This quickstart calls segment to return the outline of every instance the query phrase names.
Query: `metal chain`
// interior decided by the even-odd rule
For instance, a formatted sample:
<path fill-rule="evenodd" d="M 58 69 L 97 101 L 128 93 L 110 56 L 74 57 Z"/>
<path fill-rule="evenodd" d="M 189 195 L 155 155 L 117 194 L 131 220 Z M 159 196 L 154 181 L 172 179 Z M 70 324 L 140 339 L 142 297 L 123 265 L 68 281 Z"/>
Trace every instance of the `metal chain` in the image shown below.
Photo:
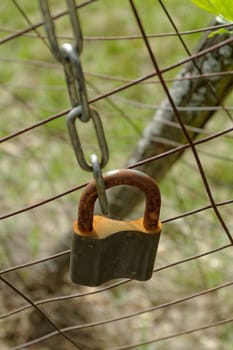
<path fill-rule="evenodd" d="M 109 209 L 106 192 L 105 187 L 104 179 L 102 173 L 100 165 L 98 158 L 95 154 L 92 154 L 91 157 L 90 157 L 93 169 L 94 179 L 95 177 L 97 191 L 100 207 L 104 215 L 108 215 L 109 213 Z"/>
<path fill-rule="evenodd" d="M 39 4 L 44 21 L 45 28 L 50 46 L 51 52 L 59 62 L 63 63 L 64 60 L 62 55 L 60 49 L 57 38 L 55 26 L 51 14 L 48 0 L 39 0 Z M 66 0 L 72 28 L 75 44 L 74 42 L 74 47 L 80 55 L 82 50 L 83 44 L 83 38 L 79 20 L 78 15 L 76 9 L 75 0 Z"/>
<path fill-rule="evenodd" d="M 61 51 L 65 59 L 68 64 L 63 65 L 66 69 L 66 77 L 68 89 L 70 94 L 72 107 L 75 107 L 80 104 L 82 107 L 82 112 L 78 119 L 84 122 L 88 122 L 91 117 L 91 112 L 89 106 L 87 94 L 85 81 L 80 61 L 78 52 L 72 45 L 67 43 L 62 46 Z M 79 96 L 80 101 L 76 101 L 76 95 L 73 101 L 73 92 L 75 89 L 74 93 Z"/>
<path fill-rule="evenodd" d="M 87 171 L 92 171 L 93 169 L 92 165 L 89 165 L 85 159 L 83 150 L 81 144 L 80 140 L 75 124 L 76 119 L 81 117 L 82 111 L 82 106 L 79 106 L 72 109 L 69 113 L 67 117 L 67 125 L 71 140 L 74 151 L 78 162 L 83 169 Z M 90 113 L 93 124 L 96 131 L 97 140 L 99 145 L 99 147 L 102 151 L 101 155 L 100 167 L 103 168 L 106 164 L 108 160 L 109 155 L 108 154 L 108 150 L 103 128 L 98 112 L 92 107 L 90 107 L 91 113 Z"/>
<path fill-rule="evenodd" d="M 38 0 L 43 18 L 50 48 L 51 51 L 54 56 L 63 66 L 65 76 L 70 100 L 72 108 L 70 112 L 67 116 L 67 126 L 72 145 L 78 162 L 81 168 L 87 171 L 92 171 L 96 180 L 96 186 L 100 195 L 99 198 L 101 208 L 104 214 L 108 214 L 108 207 L 103 178 L 102 173 L 102 168 L 107 164 L 109 157 L 109 152 L 104 133 L 102 122 L 97 111 L 93 107 L 89 107 L 88 98 L 84 76 L 80 59 L 80 55 L 83 48 L 83 38 L 79 20 L 76 8 L 75 0 L 66 0 L 69 17 L 73 33 L 74 41 L 73 45 L 66 43 L 61 46 L 59 46 L 56 34 L 56 30 L 49 6 L 49 0 Z M 90 164 L 86 161 L 78 133 L 75 124 L 77 117 L 81 121 L 85 123 L 92 120 L 101 154 L 101 159 L 99 163 L 97 155 L 92 155 Z"/>

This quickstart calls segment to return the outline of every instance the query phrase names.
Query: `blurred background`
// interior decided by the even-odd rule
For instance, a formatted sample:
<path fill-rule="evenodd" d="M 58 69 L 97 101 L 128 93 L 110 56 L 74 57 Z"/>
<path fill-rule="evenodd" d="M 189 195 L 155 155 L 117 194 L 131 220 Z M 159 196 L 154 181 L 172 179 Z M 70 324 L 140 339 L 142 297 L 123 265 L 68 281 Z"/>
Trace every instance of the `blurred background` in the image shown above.
<path fill-rule="evenodd" d="M 190 148 L 166 173 L 162 179 L 152 176 L 159 182 L 162 198 L 161 219 L 165 221 L 155 267 L 160 270 L 154 273 L 152 279 L 144 283 L 134 281 L 96 294 L 99 289 L 73 285 L 68 276 L 68 253 L 62 257 L 7 273 L 1 274 L 32 300 L 36 301 L 75 293 L 87 295 L 62 301 L 56 301 L 40 306 L 60 328 L 80 325 L 79 329 L 68 332 L 69 336 L 83 345 L 83 349 L 117 349 L 132 344 L 137 344 L 134 348 L 146 350 L 184 349 L 215 350 L 231 350 L 233 340 L 232 323 L 146 344 L 150 340 L 161 338 L 187 330 L 197 328 L 232 317 L 232 287 L 228 286 L 154 311 L 148 309 L 232 282 L 232 248 L 225 232 L 211 209 L 206 210 L 173 220 L 178 215 L 209 205 L 203 182 Z M 77 206 L 81 191 L 74 191 L 55 200 L 22 213 L 5 218 L 6 215 L 53 197 L 83 184 L 92 178 L 92 174 L 82 170 L 77 163 L 67 132 L 64 112 L 71 108 L 62 67 L 55 59 L 42 39 L 45 35 L 43 26 L 19 36 L 15 33 L 42 21 L 37 1 L 1 1 L 0 45 L 0 128 L 1 142 L 9 135 L 56 115 L 61 116 L 2 142 L 0 149 L 1 175 L 0 179 L 1 197 L 0 264 L 1 270 L 49 256 L 70 249 L 73 222 L 76 218 Z M 93 103 L 102 120 L 111 158 L 103 171 L 125 167 L 142 136 L 144 130 L 152 120 L 166 96 L 157 77 L 153 77 L 109 96 L 103 97 L 109 92 L 131 81 L 153 73 L 154 69 L 138 28 L 129 2 L 124 0 L 113 1 L 99 0 L 88 3 L 80 8 L 79 14 L 84 40 L 81 62 L 85 75 L 89 100 L 98 100 Z M 228 133 L 196 147 L 216 203 L 230 201 L 219 207 L 223 220 L 232 232 L 232 194 L 233 182 L 232 133 Z M 11 349 L 55 330 L 33 307 L 10 316 L 11 311 L 27 305 L 26 301 L 2 281 L 0 285 L 0 306 L 1 314 L 0 339 L 1 349 Z M 187 54 L 159 2 L 152 0 L 143 1 L 136 0 L 135 4 L 141 17 L 146 33 L 151 35 L 149 41 L 161 69 L 171 66 L 187 58 Z M 207 27 L 212 22 L 212 16 L 196 7 L 191 1 L 180 0 L 163 2 L 180 32 L 187 32 L 182 36 L 190 51 L 194 53 L 204 34 L 198 29 Z M 198 130 L 198 139 L 232 128 L 232 120 L 222 107 L 217 110 L 202 130 Z M 76 122 L 86 156 L 98 152 L 91 123 Z M 69 349 L 76 348 L 60 335 L 29 346 L 30 349 Z M 68 16 L 64 15 L 55 21 L 60 43 L 73 42 Z M 133 218 L 143 215 L 143 201 L 133 212 L 129 212 L 130 203 L 125 204 L 125 218 Z M 52 14 L 59 14 L 66 10 L 66 4 L 63 0 L 50 1 Z M 167 85 L 170 89 L 181 67 L 169 70 L 164 76 Z M 168 265 L 215 250 L 219 251 L 170 267 Z M 231 112 L 232 96 L 229 88 L 224 104 Z M 114 322 L 112 319 L 135 313 L 142 313 Z M 81 325 L 110 320 L 92 328 Z M 163 162 L 169 161 L 164 157 Z"/>

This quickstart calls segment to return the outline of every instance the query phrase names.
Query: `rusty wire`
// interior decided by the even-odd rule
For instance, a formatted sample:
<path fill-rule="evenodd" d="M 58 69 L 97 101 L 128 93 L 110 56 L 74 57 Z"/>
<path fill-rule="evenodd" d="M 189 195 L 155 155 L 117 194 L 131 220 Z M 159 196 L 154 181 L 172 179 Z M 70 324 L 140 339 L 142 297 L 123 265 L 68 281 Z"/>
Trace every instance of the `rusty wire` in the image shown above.
<path fill-rule="evenodd" d="M 158 75 L 155 71 L 151 73 L 134 80 L 127 83 L 121 86 L 111 90 L 96 97 L 89 100 L 89 103 L 93 103 L 99 101 L 115 94 L 147 80 Z M 23 134 L 34 129 L 38 127 L 46 124 L 50 122 L 67 114 L 71 109 L 67 109 L 47 118 L 15 132 L 9 135 L 5 136 L 0 139 L 0 143 L 4 142 L 19 135 Z M 169 66 L 169 67 L 160 70 L 161 74 L 169 72 L 171 70 L 202 56 L 218 49 L 225 45 L 229 44 L 233 42 L 233 38 L 229 38 L 218 44 L 214 45 L 208 49 L 206 49 L 195 54 L 186 59 L 181 60 L 180 62 Z"/>
<path fill-rule="evenodd" d="M 109 285 L 105 287 L 99 288 L 94 291 L 82 293 L 78 293 L 41 300 L 34 302 L 35 305 L 42 305 L 48 303 L 67 300 L 71 299 L 78 298 L 90 295 L 97 294 L 104 292 L 130 282 L 130 280 L 123 280 L 125 281 L 116 282 Z M 195 260 L 231 247 L 231 243 L 204 253 L 189 257 L 161 267 L 154 269 L 152 273 L 156 273 L 190 261 Z M 61 256 L 67 255 L 71 252 L 68 250 L 48 257 L 24 264 L 18 265 L 17 266 L 0 271 L 0 276 L 13 271 L 39 264 L 44 262 L 49 261 Z M 34 305 L 30 305 L 26 305 L 21 307 L 13 310 L 5 314 L 0 314 L 0 319 L 3 319 L 21 312 L 29 309 L 33 307 Z M 224 288 L 223 286 L 219 288 Z"/>
<path fill-rule="evenodd" d="M 88 184 L 86 183 L 76 186 L 56 195 L 41 201 L 32 204 L 20 209 L 12 211 L 12 212 L 4 214 L 0 216 L 0 220 L 3 220 L 8 218 L 36 208 L 49 203 L 57 199 L 67 195 L 83 188 Z M 187 144 L 179 146 L 170 150 L 160 154 L 138 162 L 128 167 L 129 169 L 138 167 L 139 166 L 156 160 L 170 155 L 178 152 L 182 152 L 182 151 L 191 147 L 189 143 L 187 143 Z M 197 141 L 193 142 L 193 145 L 199 145 L 219 137 L 219 136 L 226 135 L 232 132 L 233 131 L 233 127 L 232 127 L 222 131 L 221 131 L 207 137 L 201 139 Z M 209 208 L 209 205 L 204 207 L 204 209 L 199 209 L 201 210 L 199 211 L 204 210 Z M 192 211 L 190 215 L 194 212 Z"/>
<path fill-rule="evenodd" d="M 149 344 L 153 344 L 157 342 L 174 338 L 184 335 L 189 334 L 211 328 L 216 327 L 229 323 L 233 322 L 233 318 L 228 318 L 230 319 L 223 320 L 206 325 L 194 328 L 179 332 L 166 336 L 150 340 L 143 342 L 133 344 L 128 346 L 116 347 L 109 349 L 112 350 L 123 350 L 135 348 L 138 346 L 148 345 Z"/>
<path fill-rule="evenodd" d="M 211 134 L 196 141 L 192 141 L 188 133 L 188 128 L 179 116 L 179 111 L 173 102 L 167 87 L 163 74 L 171 70 L 219 48 L 222 46 L 232 42 L 233 38 L 229 38 L 222 43 L 214 46 L 195 55 L 189 53 L 189 57 L 171 66 L 161 69 L 158 66 L 154 55 L 150 47 L 148 38 L 152 37 L 167 36 L 179 36 L 211 29 L 210 27 L 194 31 L 179 32 L 156 35 L 146 35 L 143 25 L 133 0 L 129 0 L 141 31 L 140 35 L 120 37 L 85 38 L 88 40 L 126 40 L 143 39 L 150 55 L 153 65 L 156 71 L 134 80 L 91 99 L 89 102 L 95 102 L 106 98 L 137 84 L 144 82 L 153 77 L 157 76 L 166 92 L 178 121 L 176 127 L 181 128 L 187 139 L 187 144 L 175 147 L 169 151 L 133 164 L 128 168 L 134 168 L 177 152 L 181 152 L 186 149 L 191 149 L 195 158 L 201 176 L 208 194 L 210 203 L 202 207 L 162 220 L 165 224 L 209 209 L 213 209 L 226 234 L 231 243 L 221 247 L 163 266 L 154 270 L 154 273 L 171 268 L 177 265 L 201 258 L 209 254 L 213 254 L 219 251 L 232 247 L 233 240 L 227 227 L 218 210 L 218 207 L 233 203 L 233 199 L 220 202 L 215 202 L 213 197 L 195 146 L 217 138 L 224 135 L 227 136 L 233 131 L 232 127 L 222 131 Z M 30 308 L 34 308 L 44 316 L 55 330 L 52 332 L 23 344 L 14 347 L 15 350 L 26 348 L 59 334 L 64 337 L 78 349 L 82 349 L 82 344 L 75 343 L 66 333 L 74 330 L 95 327 L 118 321 L 145 313 L 153 311 L 187 301 L 232 285 L 232 281 L 207 289 L 201 291 L 175 300 L 130 314 L 123 316 L 105 320 L 62 328 L 59 328 L 46 313 L 41 310 L 38 305 L 70 299 L 84 297 L 88 295 L 101 293 L 131 281 L 121 281 L 91 292 L 62 296 L 43 300 L 33 301 L 17 288 L 13 285 L 3 275 L 64 256 L 69 255 L 70 249 L 62 252 L 40 259 L 3 269 L 0 273 L 0 279 L 23 298 L 27 301 L 26 305 L 11 311 L 4 315 L 0 315 L 0 318 L 6 318 Z M 152 344 L 157 342 L 214 327 L 217 327 L 233 321 L 232 317 L 215 322 L 161 337 L 136 343 L 129 345 L 112 348 L 112 350 L 121 350 L 134 348 L 148 344 Z M 80 189 L 87 185 L 85 183 L 58 194 L 51 197 L 10 212 L 1 215 L 0 220 L 6 219 L 46 204 Z M 5 142 L 50 122 L 65 115 L 69 110 L 67 109 L 38 122 L 7 135 L 0 140 L 0 142 Z M 0 41 L 0 45 L 28 33 L 42 25 L 42 21 L 10 35 Z M 90 0 L 84 2 L 76 7 L 86 6 L 96 0 Z M 58 18 L 66 14 L 64 10 L 63 12 L 55 16 L 54 19 Z M 223 110 L 227 111 L 227 107 L 220 106 Z"/>
<path fill-rule="evenodd" d="M 52 318 L 47 315 L 47 313 L 40 309 L 26 294 L 22 292 L 17 288 L 8 280 L 1 276 L 0 275 L 0 280 L 11 289 L 13 290 L 19 295 L 36 309 L 42 316 L 46 321 L 50 323 L 50 324 L 57 332 L 57 334 L 59 334 L 63 337 L 70 343 L 74 345 L 76 349 L 82 350 L 83 349 L 80 344 L 79 344 L 62 331 L 62 329 L 60 329 L 52 319 Z"/>
<path fill-rule="evenodd" d="M 12 33 L 14 34 L 1 40 L 0 39 L 0 44 L 7 42 L 21 36 L 26 36 L 38 39 L 38 35 L 33 33 L 28 33 L 31 31 L 43 25 L 43 23 L 41 22 L 35 25 L 32 25 L 28 28 L 23 29 L 19 29 L 7 27 L 0 26 L 0 31 L 8 33 Z M 126 35 L 122 36 L 103 36 L 99 37 L 93 36 L 84 36 L 83 40 L 90 41 L 102 41 L 125 40 L 134 40 L 143 39 L 142 35 Z M 202 28 L 194 30 L 184 31 L 179 31 L 180 36 L 200 33 L 207 32 L 218 29 L 231 27 L 231 24 L 224 23 L 226 24 L 221 24 Z M 169 33 L 147 34 L 147 38 L 152 38 L 177 37 L 177 33 L 171 32 Z M 53 19 L 57 19 L 57 18 L 65 16 L 67 13 L 67 11 L 63 11 L 63 12 L 53 17 Z M 69 40 L 72 36 L 60 35 L 57 37 L 60 39 L 66 39 Z M 87 5 L 90 2 L 85 2 L 81 5 L 77 6 L 77 8 Z M 40 37 L 45 38 L 45 35 Z"/>
<path fill-rule="evenodd" d="M 213 288 L 205 289 L 205 290 L 176 300 L 147 309 L 127 315 L 105 320 L 82 325 L 77 325 L 64 328 L 59 330 L 64 334 L 71 331 L 79 329 L 83 329 L 97 327 L 111 323 L 138 316 L 146 313 L 155 311 L 157 310 L 166 308 L 173 305 L 188 301 L 189 300 L 217 291 L 217 290 L 231 286 L 233 282 L 229 282 L 222 285 Z M 15 347 L 12 349 L 17 350 L 26 348 L 37 343 L 55 336 L 60 333 L 57 330 L 40 337 L 36 339 Z M 159 340 L 163 340 L 171 336 L 165 336 L 167 337 L 158 338 L 154 340 L 150 340 L 147 342 L 142 342 L 134 344 L 128 346 L 113 348 L 116 349 L 124 349 L 133 348 L 137 346 L 151 343 Z M 233 318 L 228 318 L 230 319 L 220 321 L 215 323 L 211 326 L 208 325 L 195 328 L 191 331 L 196 331 L 210 327 L 214 327 L 216 324 L 220 323 L 220 324 L 233 321 Z M 184 334 L 192 330 L 185 330 L 187 331 L 176 333 L 179 334 Z"/>
<path fill-rule="evenodd" d="M 178 110 L 169 90 L 165 82 L 161 71 L 158 65 L 157 61 L 149 43 L 149 41 L 144 30 L 144 28 L 138 12 L 133 0 L 129 0 L 137 22 L 144 40 L 146 46 L 153 65 L 158 76 L 161 82 L 161 84 L 165 92 L 173 110 L 177 120 L 178 121 L 187 140 L 189 144 L 196 162 L 205 188 L 213 209 L 217 217 L 229 240 L 233 245 L 233 238 L 215 203 L 215 201 L 210 188 L 204 169 L 197 151 L 183 121 Z"/>

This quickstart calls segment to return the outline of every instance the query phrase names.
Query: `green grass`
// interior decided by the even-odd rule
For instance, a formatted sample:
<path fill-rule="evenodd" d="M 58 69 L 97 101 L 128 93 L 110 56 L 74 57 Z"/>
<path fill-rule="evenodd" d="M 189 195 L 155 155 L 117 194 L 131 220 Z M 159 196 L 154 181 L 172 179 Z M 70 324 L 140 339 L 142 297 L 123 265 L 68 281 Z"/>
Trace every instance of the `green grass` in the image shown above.
<path fill-rule="evenodd" d="M 1 173 L 1 212 L 6 213 L 47 198 L 89 180 L 93 174 L 84 172 L 77 164 L 65 124 L 65 116 L 2 144 L 0 153 Z M 0 133 L 2 137 L 66 109 L 70 107 L 63 71 L 41 40 L 29 37 L 20 37 L 1 45 L 0 59 L 1 105 Z M 72 223 L 75 218 L 80 191 L 32 211 L 3 221 L 0 236 L 0 260 L 2 268 L 49 254 L 71 229 Z M 144 308 L 223 283 L 231 278 L 230 264 L 231 260 L 230 250 L 216 254 L 157 274 L 152 280 L 144 284 L 136 283 L 109 295 L 117 312 L 127 312 Z M 159 84 L 140 84 L 112 96 L 113 105 L 105 99 L 95 103 L 103 122 L 110 153 L 110 160 L 105 170 L 124 167 L 144 128 L 154 115 L 154 109 L 141 108 L 126 102 L 128 100 L 145 104 L 159 105 L 165 96 Z M 81 59 L 86 78 L 89 98 L 93 98 L 123 84 L 120 79 L 132 80 L 154 71 L 142 40 L 97 41 L 85 40 Z M 228 243 L 212 211 L 203 212 L 165 225 L 156 266 L 161 266 L 217 247 Z M 132 341 L 140 341 L 165 334 L 186 326 L 182 319 L 183 312 L 187 325 L 191 327 L 193 313 L 201 323 L 224 317 L 223 305 L 233 306 L 227 289 L 225 294 L 219 293 L 202 300 L 199 305 L 192 303 L 154 314 L 148 319 L 141 319 L 131 323 Z M 162 200 L 162 219 L 208 204 L 207 198 L 191 152 L 187 152 L 183 159 L 177 163 L 161 184 Z M 124 0 L 115 1 L 101 0 L 81 9 L 79 13 L 84 37 L 134 35 L 139 33 L 137 26 L 128 2 Z M 219 201 L 231 198 L 232 188 L 232 162 L 212 158 L 200 151 L 215 152 L 226 157 L 232 157 L 232 139 L 226 137 L 198 147 L 213 193 Z M 164 1 L 180 30 L 190 30 L 207 26 L 212 17 L 185 0 Z M 172 31 L 171 26 L 155 0 L 142 1 L 136 0 L 147 33 L 163 33 Z M 176 37 L 149 39 L 161 67 L 165 67 L 187 57 Z M 24 28 L 27 24 L 9 0 L 0 5 L 2 16 L 1 27 Z M 158 343 L 156 350 L 171 348 L 175 350 L 190 349 L 204 349 L 202 342 L 205 332 L 197 337 L 178 338 L 171 343 Z M 92 125 L 77 121 L 77 128 L 82 137 L 84 153 L 99 152 L 93 139 L 94 131 Z M 214 343 L 213 350 L 222 349 L 229 350 L 232 339 L 230 326 L 219 328 L 210 336 Z M 37 2 L 24 0 L 19 2 L 33 23 L 40 21 Z M 218 114 L 216 119 L 208 125 L 208 130 L 219 130 L 230 125 L 223 114 Z M 58 33 L 69 35 L 69 25 L 66 19 L 57 21 Z M 183 37 L 191 50 L 200 39 L 200 33 Z M 224 218 L 232 230 L 230 206 L 220 208 Z M 54 13 L 64 10 L 65 1 L 52 1 Z M 120 80 L 109 80 L 91 75 L 94 73 L 110 76 Z M 166 78 L 175 77 L 177 69 L 166 74 Z M 0 34 L 2 38 L 8 35 L 2 28 Z M 156 349 L 152 344 L 140 349 Z M 40 33 L 45 33 L 41 27 Z"/>

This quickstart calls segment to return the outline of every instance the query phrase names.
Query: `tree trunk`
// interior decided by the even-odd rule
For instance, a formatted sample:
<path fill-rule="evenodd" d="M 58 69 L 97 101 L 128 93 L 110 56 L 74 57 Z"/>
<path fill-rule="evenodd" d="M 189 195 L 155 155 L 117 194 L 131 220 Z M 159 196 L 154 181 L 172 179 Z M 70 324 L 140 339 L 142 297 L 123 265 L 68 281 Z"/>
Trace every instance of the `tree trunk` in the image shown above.
<path fill-rule="evenodd" d="M 190 135 L 193 141 L 199 132 L 194 128 L 203 128 L 216 111 L 207 108 L 200 110 L 195 109 L 195 107 L 205 107 L 222 106 L 223 101 L 232 90 L 233 82 L 233 74 L 220 75 L 216 75 L 212 77 L 203 77 L 195 78 L 196 75 L 214 73 L 228 72 L 233 70 L 233 44 L 229 44 L 207 54 L 186 65 L 177 76 L 178 80 L 173 85 L 170 92 L 184 123 L 187 127 Z M 175 115 L 167 99 L 162 102 L 160 107 L 152 120 L 145 129 L 141 138 L 135 147 L 126 165 L 129 166 L 140 161 L 162 153 L 187 142 L 182 130 L 178 126 Z M 131 213 L 140 201 L 142 197 L 139 192 L 130 187 L 122 187 L 113 192 L 109 199 L 111 212 L 111 217 L 123 218 Z M 158 182 L 163 179 L 170 168 L 181 156 L 182 152 L 178 152 L 166 157 L 137 167 L 137 169 L 143 171 L 154 178 Z M 197 52 L 207 49 L 216 44 L 220 43 L 227 38 L 227 35 L 216 35 L 208 39 L 208 32 L 202 39 L 196 51 Z M 131 203 L 127 206 L 123 203 Z"/>

